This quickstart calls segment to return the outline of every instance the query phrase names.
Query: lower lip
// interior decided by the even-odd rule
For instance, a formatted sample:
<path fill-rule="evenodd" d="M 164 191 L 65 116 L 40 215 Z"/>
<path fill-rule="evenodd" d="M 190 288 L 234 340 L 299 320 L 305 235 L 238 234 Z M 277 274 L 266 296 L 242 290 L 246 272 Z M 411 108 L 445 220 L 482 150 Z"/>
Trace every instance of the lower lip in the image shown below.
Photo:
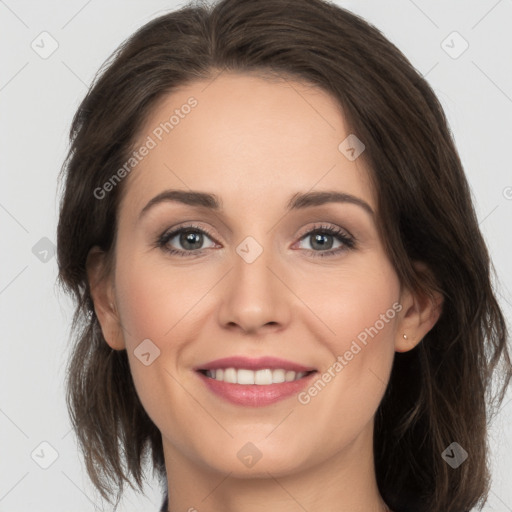
<path fill-rule="evenodd" d="M 288 382 L 265 385 L 243 385 L 221 381 L 210 378 L 200 372 L 196 372 L 210 390 L 217 395 L 234 404 L 243 406 L 258 407 L 266 406 L 287 398 L 298 393 L 309 384 L 317 372 L 314 372 L 300 379 L 294 381 Z"/>

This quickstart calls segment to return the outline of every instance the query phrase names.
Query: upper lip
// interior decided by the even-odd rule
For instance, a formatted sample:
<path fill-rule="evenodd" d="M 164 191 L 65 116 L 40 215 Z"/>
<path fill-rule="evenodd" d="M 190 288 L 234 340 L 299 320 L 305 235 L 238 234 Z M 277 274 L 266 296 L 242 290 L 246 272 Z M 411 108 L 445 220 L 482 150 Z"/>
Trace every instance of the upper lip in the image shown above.
<path fill-rule="evenodd" d="M 315 368 L 302 365 L 295 362 L 274 357 L 267 356 L 256 358 L 250 358 L 243 356 L 234 356 L 214 360 L 196 367 L 195 370 L 206 370 L 231 368 L 257 370 L 266 369 L 281 369 L 299 372 L 306 372 L 315 371 Z"/>

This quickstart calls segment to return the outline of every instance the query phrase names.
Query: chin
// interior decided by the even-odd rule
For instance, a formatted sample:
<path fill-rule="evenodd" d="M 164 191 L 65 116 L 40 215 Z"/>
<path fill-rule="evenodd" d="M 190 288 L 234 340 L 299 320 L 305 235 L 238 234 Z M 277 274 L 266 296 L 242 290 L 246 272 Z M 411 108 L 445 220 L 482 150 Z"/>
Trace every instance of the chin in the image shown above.
<path fill-rule="evenodd" d="M 287 445 L 282 443 L 269 445 L 263 442 L 239 441 L 230 439 L 229 443 L 219 443 L 220 450 L 212 450 L 208 449 L 208 453 L 198 454 L 198 458 L 213 471 L 228 474 L 232 477 L 244 479 L 251 478 L 268 478 L 269 473 L 273 476 L 284 476 L 299 472 L 314 462 L 306 457 L 308 451 L 303 444 L 300 450 L 297 446 Z"/>

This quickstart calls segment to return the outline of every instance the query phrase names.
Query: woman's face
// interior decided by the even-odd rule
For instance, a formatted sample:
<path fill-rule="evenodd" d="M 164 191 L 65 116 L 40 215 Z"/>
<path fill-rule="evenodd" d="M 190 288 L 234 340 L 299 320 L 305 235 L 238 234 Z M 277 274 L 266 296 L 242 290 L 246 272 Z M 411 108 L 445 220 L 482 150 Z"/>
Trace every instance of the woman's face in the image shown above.
<path fill-rule="evenodd" d="M 405 311 L 399 280 L 383 249 L 376 227 L 376 202 L 362 158 L 356 158 L 363 147 L 352 138 L 340 145 L 350 134 L 335 101 L 325 92 L 293 82 L 273 82 L 247 75 L 222 73 L 214 81 L 193 83 L 168 96 L 153 111 L 137 139 L 138 162 L 126 179 L 126 193 L 120 206 L 114 277 L 114 299 L 123 332 L 111 346 L 126 348 L 136 388 L 145 409 L 162 434 L 166 458 L 187 460 L 204 468 L 239 475 L 280 475 L 318 465 L 336 454 L 371 450 L 373 417 L 385 391 Z M 212 200 L 173 201 L 169 191 L 214 195 L 220 207 L 211 209 Z M 338 193 L 338 200 L 324 201 L 325 196 L 309 194 Z M 201 370 L 217 369 L 214 379 Z M 286 361 L 265 361 L 260 358 L 275 358 Z M 173 233 L 184 227 L 189 232 Z"/>

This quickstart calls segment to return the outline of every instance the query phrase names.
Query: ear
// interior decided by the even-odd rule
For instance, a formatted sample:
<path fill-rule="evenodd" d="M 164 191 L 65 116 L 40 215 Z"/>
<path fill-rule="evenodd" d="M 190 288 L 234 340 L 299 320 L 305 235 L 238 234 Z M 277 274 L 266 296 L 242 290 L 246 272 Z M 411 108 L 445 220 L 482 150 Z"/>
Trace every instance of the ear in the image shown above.
<path fill-rule="evenodd" d="M 115 298 L 113 282 L 113 276 L 107 273 L 106 262 L 106 253 L 96 246 L 89 251 L 86 262 L 86 268 L 90 290 L 96 315 L 100 324 L 103 336 L 109 346 L 115 350 L 121 350 L 125 349 L 125 343 L 123 338 L 121 325 L 115 303 Z"/>
<path fill-rule="evenodd" d="M 403 289 L 401 294 L 400 303 L 402 306 L 401 315 L 397 327 L 397 338 L 395 341 L 395 350 L 398 352 L 405 352 L 413 349 L 434 326 L 440 317 L 442 311 L 443 297 L 441 293 L 435 290 L 432 291 L 433 297 L 425 293 L 419 292 L 414 292 L 408 289 Z M 430 279 L 427 282 L 433 283 L 432 274 L 426 265 L 422 263 L 413 263 L 418 272 L 428 275 Z"/>

